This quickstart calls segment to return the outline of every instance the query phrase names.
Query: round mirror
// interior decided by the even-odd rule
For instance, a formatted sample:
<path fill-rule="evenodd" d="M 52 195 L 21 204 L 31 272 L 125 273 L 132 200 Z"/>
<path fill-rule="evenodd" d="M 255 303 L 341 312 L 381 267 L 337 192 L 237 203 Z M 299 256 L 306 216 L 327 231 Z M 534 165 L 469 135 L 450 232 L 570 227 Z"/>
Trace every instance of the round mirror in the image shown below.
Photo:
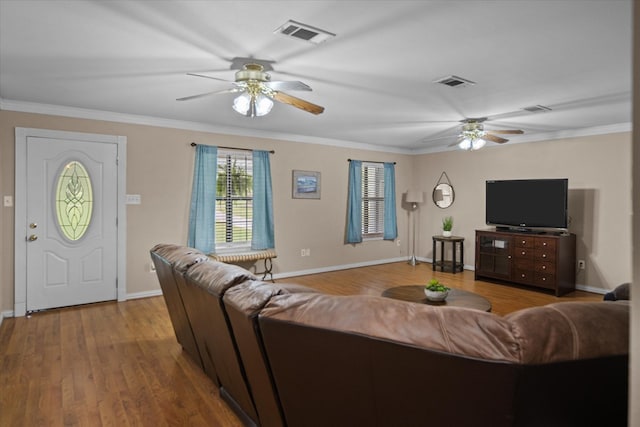
<path fill-rule="evenodd" d="M 432 196 L 434 202 L 438 207 L 443 209 L 447 208 L 453 204 L 454 200 L 454 190 L 452 186 L 448 184 L 444 183 L 440 183 L 434 188 Z"/>

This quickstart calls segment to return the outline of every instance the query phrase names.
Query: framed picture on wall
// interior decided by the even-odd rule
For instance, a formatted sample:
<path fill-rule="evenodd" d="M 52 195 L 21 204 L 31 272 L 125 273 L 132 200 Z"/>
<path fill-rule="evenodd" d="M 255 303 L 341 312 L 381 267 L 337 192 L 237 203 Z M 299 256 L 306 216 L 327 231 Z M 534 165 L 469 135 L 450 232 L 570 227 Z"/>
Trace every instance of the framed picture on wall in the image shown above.
<path fill-rule="evenodd" d="M 321 189 L 321 177 L 320 172 L 309 171 L 293 170 L 292 177 L 292 197 L 302 199 L 320 199 Z"/>

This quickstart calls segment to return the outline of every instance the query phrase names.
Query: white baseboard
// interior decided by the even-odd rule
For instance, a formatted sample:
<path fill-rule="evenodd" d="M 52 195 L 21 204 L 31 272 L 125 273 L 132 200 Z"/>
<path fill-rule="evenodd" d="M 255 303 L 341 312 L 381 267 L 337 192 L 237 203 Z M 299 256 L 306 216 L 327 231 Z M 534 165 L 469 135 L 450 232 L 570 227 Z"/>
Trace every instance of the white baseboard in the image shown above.
<path fill-rule="evenodd" d="M 390 263 L 409 260 L 405 257 L 404 257 L 390 259 L 369 261 L 358 263 L 331 266 L 305 270 L 294 271 L 282 273 L 275 273 L 273 276 L 274 279 L 278 279 L 292 277 L 314 274 L 323 273 L 342 270 Z"/>
<path fill-rule="evenodd" d="M 1 327 L 4 318 L 7 318 L 14 317 L 14 312 L 10 310 L 6 310 L 8 311 L 4 311 L 0 312 L 0 325 Z"/>
<path fill-rule="evenodd" d="M 603 295 L 610 291 L 608 290 L 585 285 L 577 284 L 576 285 L 576 290 L 579 290 L 592 293 L 601 294 Z"/>
<path fill-rule="evenodd" d="M 151 297 L 160 296 L 162 295 L 162 291 L 161 289 L 157 289 L 157 290 L 148 291 L 133 293 L 128 293 L 127 296 L 127 300 L 131 299 L 135 299 Z"/>

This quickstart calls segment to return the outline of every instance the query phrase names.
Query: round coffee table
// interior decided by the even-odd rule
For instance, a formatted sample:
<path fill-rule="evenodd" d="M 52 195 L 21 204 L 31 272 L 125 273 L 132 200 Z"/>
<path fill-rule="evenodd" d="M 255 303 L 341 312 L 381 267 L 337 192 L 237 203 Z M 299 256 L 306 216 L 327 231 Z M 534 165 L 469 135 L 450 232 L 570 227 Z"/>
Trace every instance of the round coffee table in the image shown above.
<path fill-rule="evenodd" d="M 383 292 L 381 296 L 396 299 L 412 302 L 422 303 L 435 306 L 442 306 L 465 307 L 490 312 L 492 307 L 489 300 L 477 294 L 459 289 L 451 289 L 445 301 L 439 302 L 435 302 L 427 300 L 424 290 L 424 286 L 420 285 L 408 285 L 389 288 Z"/>

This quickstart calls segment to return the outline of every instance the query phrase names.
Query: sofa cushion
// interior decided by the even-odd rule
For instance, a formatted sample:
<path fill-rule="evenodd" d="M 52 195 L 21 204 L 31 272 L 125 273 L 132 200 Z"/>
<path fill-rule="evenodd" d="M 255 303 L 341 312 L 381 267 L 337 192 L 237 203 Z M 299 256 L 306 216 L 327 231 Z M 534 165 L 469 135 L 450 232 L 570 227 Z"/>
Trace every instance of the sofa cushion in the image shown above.
<path fill-rule="evenodd" d="M 208 261 L 209 259 L 206 255 L 199 250 L 181 245 L 161 243 L 155 246 L 151 249 L 151 253 L 155 253 L 169 262 L 175 270 L 182 272 L 186 271 L 188 268 L 197 263 Z"/>
<path fill-rule="evenodd" d="M 298 293 L 274 296 L 259 316 L 259 325 L 270 366 L 287 425 L 327 426 L 332 425 L 366 426 L 473 425 L 512 426 L 518 366 L 514 363 L 519 353 L 507 324 L 498 316 L 476 310 L 450 307 L 437 307 L 372 296 L 340 296 Z M 474 399 L 463 399 L 466 394 Z"/>
<path fill-rule="evenodd" d="M 489 360 L 518 362 L 520 353 L 518 343 L 513 337 L 509 324 L 501 317 L 493 314 L 465 308 L 449 307 L 445 309 L 428 305 L 410 304 L 404 302 L 376 296 L 336 296 L 320 294 L 299 294 L 282 295 L 273 298 L 262 312 L 260 316 L 309 325 L 332 330 L 356 333 L 454 354 Z"/>
<path fill-rule="evenodd" d="M 233 286 L 248 280 L 257 280 L 257 277 L 245 269 L 235 265 L 222 263 L 214 260 L 209 260 L 206 266 L 195 266 L 189 269 L 186 275 L 190 282 L 204 289 L 211 294 L 217 296 L 222 297 L 226 290 Z"/>
<path fill-rule="evenodd" d="M 585 359 L 629 354 L 629 301 L 618 301 L 616 302 L 564 302 L 520 310 L 504 317 L 510 325 L 521 350 L 522 363 L 528 364 L 547 363 L 570 360 Z"/>
<path fill-rule="evenodd" d="M 258 414 L 260 425 L 264 427 L 279 426 L 284 425 L 280 412 L 280 408 L 262 343 L 257 320 L 258 313 L 268 302 L 272 298 L 278 295 L 290 293 L 309 293 L 318 292 L 313 289 L 303 286 L 294 284 L 268 283 L 261 281 L 248 281 L 230 288 L 224 295 L 223 299 L 225 308 L 233 333 L 237 347 Z"/>
<path fill-rule="evenodd" d="M 150 256 L 155 267 L 157 276 L 177 340 L 189 356 L 202 367 L 202 362 L 190 321 L 184 307 L 179 282 L 183 281 L 182 277 L 174 269 L 174 264 L 178 264 L 183 270 L 196 263 L 207 260 L 205 255 L 194 249 L 172 244 L 158 244 L 151 249 Z"/>

